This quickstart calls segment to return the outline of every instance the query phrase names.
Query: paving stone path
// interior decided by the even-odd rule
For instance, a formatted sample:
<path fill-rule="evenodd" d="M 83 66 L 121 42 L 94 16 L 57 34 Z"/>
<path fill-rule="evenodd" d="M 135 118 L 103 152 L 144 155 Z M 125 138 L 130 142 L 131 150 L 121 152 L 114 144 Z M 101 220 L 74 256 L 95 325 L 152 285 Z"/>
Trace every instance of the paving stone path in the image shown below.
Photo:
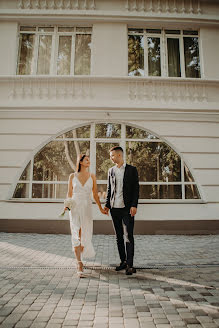
<path fill-rule="evenodd" d="M 75 270 L 75 261 L 71 247 L 71 240 L 69 235 L 12 234 L 0 233 L 0 328 L 18 327 L 22 328 L 29 327 L 46 327 L 50 328 L 67 327 L 131 328 L 139 327 L 152 328 L 184 327 L 193 328 L 214 328 L 219 327 L 219 236 L 167 236 L 163 235 L 135 237 L 135 266 L 146 268 L 137 270 L 136 274 L 132 276 L 127 276 L 122 272 L 116 273 L 113 266 L 119 262 L 115 236 L 95 235 L 93 239 L 96 252 L 95 260 L 85 262 L 86 266 L 86 278 L 78 279 Z"/>

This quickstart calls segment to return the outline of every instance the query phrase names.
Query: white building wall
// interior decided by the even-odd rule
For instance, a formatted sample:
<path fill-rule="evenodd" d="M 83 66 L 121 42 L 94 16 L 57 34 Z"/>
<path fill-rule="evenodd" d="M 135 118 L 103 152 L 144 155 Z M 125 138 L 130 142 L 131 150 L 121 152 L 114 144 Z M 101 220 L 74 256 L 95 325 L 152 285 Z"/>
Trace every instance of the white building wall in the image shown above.
<path fill-rule="evenodd" d="M 0 219 L 57 219 L 63 204 L 23 203 L 8 201 L 23 169 L 33 154 L 52 138 L 65 129 L 71 129 L 77 124 L 98 121 L 105 121 L 109 119 L 139 126 L 155 133 L 172 146 L 184 159 L 193 175 L 201 193 L 203 203 L 197 204 L 140 204 L 136 220 L 219 220 L 219 214 L 219 110 L 218 106 L 219 100 L 218 91 L 219 69 L 218 61 L 219 55 L 219 22 L 210 27 L 210 14 L 214 15 L 209 8 L 209 26 L 202 26 L 202 22 L 195 22 L 191 27 L 200 28 L 200 50 L 202 70 L 204 79 L 213 80 L 212 84 L 207 84 L 209 101 L 202 102 L 191 100 L 190 104 L 182 101 L 177 103 L 173 99 L 168 103 L 159 103 L 159 99 L 152 101 L 144 101 L 136 96 L 136 100 L 132 101 L 126 97 L 124 85 L 128 85 L 127 80 L 121 81 L 121 90 L 113 85 L 113 81 L 105 82 L 106 87 L 100 84 L 96 87 L 98 91 L 94 97 L 85 99 L 81 97 L 70 99 L 65 98 L 37 99 L 29 97 L 17 96 L 12 99 L 10 95 L 13 83 L 0 78 L 0 93 L 1 97 L 0 106 Z M 127 77 L 127 26 L 129 18 L 127 13 L 126 21 L 105 19 L 91 22 L 93 26 L 92 43 L 92 61 L 91 68 L 93 76 Z M 17 32 L 18 22 L 12 21 L 0 22 L 0 76 L 13 76 L 16 71 L 17 47 L 18 43 Z M 98 220 L 109 219 L 99 213 L 94 204 L 94 218 Z M 153 27 L 157 24 L 162 26 L 162 17 L 150 23 Z M 138 21 L 138 25 L 145 24 L 147 18 Z M 189 24 L 181 23 L 182 28 L 189 28 Z M 131 25 L 135 22 L 132 16 Z M 123 7 L 120 2 L 119 11 Z M 8 4 L 4 2 L 4 9 Z M 165 27 L 169 24 L 165 21 Z"/>

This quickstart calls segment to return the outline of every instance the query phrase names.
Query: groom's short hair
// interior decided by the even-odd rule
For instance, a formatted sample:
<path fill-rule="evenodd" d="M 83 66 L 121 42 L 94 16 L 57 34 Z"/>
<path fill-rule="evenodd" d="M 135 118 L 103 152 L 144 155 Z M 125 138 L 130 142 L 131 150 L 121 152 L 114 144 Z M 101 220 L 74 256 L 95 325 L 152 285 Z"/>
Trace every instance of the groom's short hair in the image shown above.
<path fill-rule="evenodd" d="M 115 146 L 111 148 L 110 151 L 110 152 L 115 151 L 121 151 L 123 154 L 123 148 L 119 146 Z"/>

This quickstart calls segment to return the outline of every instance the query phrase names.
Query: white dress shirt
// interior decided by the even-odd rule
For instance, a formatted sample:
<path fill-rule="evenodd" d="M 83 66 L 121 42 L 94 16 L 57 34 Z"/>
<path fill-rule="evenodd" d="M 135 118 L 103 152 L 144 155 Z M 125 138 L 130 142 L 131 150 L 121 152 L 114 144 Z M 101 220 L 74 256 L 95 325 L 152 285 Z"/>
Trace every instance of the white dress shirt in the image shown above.
<path fill-rule="evenodd" d="M 116 208 L 124 208 L 125 206 L 123 196 L 123 181 L 125 169 L 126 164 L 124 162 L 123 165 L 120 167 L 117 166 L 117 165 L 113 168 L 115 173 L 116 183 L 115 197 L 113 207 Z"/>

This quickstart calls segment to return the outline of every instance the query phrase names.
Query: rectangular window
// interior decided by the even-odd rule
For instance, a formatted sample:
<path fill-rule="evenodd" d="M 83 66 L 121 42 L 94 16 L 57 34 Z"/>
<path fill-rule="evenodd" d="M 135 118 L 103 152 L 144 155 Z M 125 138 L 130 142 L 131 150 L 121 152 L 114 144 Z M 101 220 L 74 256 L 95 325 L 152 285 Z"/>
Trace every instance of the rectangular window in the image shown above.
<path fill-rule="evenodd" d="M 128 46 L 128 68 L 129 76 L 144 76 L 144 39 L 143 35 L 129 35 Z"/>
<path fill-rule="evenodd" d="M 29 26 L 20 26 L 19 48 L 17 70 L 17 75 L 47 75 L 51 74 L 64 75 L 90 75 L 92 27 L 70 27 L 52 26 L 54 27 L 46 26 L 47 27 L 37 26 L 33 27 Z"/>
<path fill-rule="evenodd" d="M 201 78 L 199 52 L 199 42 L 198 31 L 186 30 L 175 30 L 130 28 L 128 31 L 128 76 L 162 76 L 190 78 Z"/>
<path fill-rule="evenodd" d="M 181 76 L 180 59 L 179 38 L 168 38 L 167 41 L 168 62 L 168 76 L 173 77 L 179 77 Z"/>
<path fill-rule="evenodd" d="M 198 38 L 196 37 L 185 37 L 183 38 L 184 42 L 184 46 L 185 66 L 185 71 L 186 77 L 193 78 L 200 78 L 200 68 L 199 53 Z"/>
<path fill-rule="evenodd" d="M 160 50 L 160 38 L 150 37 L 147 38 L 148 50 L 148 75 L 151 76 L 161 76 L 161 69 Z"/>

